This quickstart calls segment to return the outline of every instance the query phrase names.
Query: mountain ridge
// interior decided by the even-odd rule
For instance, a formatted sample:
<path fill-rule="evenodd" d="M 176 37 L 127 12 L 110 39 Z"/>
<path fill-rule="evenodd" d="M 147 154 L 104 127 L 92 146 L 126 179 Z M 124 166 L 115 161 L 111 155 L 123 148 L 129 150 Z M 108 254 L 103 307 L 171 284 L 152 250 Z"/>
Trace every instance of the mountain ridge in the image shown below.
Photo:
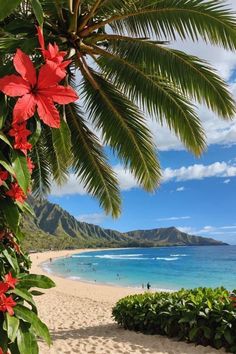
<path fill-rule="evenodd" d="M 41 250 L 50 248 L 57 249 L 67 248 L 100 247 L 148 247 L 167 246 L 220 245 L 224 245 L 223 242 L 199 236 L 190 235 L 179 230 L 175 227 L 161 228 L 146 230 L 137 230 L 125 232 L 120 232 L 115 230 L 102 228 L 101 226 L 79 221 L 73 216 L 58 205 L 45 200 L 38 201 L 30 196 L 28 201 L 35 213 L 36 217 L 34 218 L 28 216 L 24 218 L 22 226 L 26 237 L 24 243 L 24 248 L 28 250 Z"/>

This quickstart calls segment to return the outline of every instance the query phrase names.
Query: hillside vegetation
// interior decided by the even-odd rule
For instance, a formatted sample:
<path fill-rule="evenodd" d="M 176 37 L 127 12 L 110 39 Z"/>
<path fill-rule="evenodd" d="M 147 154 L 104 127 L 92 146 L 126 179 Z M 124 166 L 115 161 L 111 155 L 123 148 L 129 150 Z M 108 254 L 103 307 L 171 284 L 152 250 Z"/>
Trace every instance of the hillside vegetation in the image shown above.
<path fill-rule="evenodd" d="M 186 233 L 182 232 L 174 227 L 166 228 L 162 228 L 151 230 L 141 230 L 124 233 L 109 229 L 105 229 L 99 226 L 79 221 L 58 205 L 51 203 L 46 200 L 40 201 L 30 198 L 29 202 L 33 208 L 36 216 L 35 218 L 25 217 L 23 223 L 23 230 L 26 236 L 23 243 L 24 249 L 32 251 L 35 250 L 56 249 L 92 247 L 142 247 L 171 246 L 176 245 L 180 246 L 205 245 L 222 245 L 223 243 L 215 240 L 197 236 L 193 236 Z"/>

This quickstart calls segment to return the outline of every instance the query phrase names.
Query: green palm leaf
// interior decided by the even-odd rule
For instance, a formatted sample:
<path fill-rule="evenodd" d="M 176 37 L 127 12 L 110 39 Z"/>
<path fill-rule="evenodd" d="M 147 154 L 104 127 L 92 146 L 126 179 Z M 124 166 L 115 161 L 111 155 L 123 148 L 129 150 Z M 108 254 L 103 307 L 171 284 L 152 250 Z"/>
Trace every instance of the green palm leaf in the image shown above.
<path fill-rule="evenodd" d="M 60 129 L 51 129 L 45 126 L 42 133 L 45 140 L 45 151 L 50 167 L 52 178 L 58 185 L 63 185 L 67 181 L 68 177 L 68 170 L 71 165 L 71 150 L 70 132 L 66 123 L 62 120 Z"/>
<path fill-rule="evenodd" d="M 36 197 L 41 198 L 47 194 L 49 193 L 51 185 L 51 175 L 50 162 L 48 161 L 47 154 L 47 150 L 45 144 L 45 140 L 44 142 L 41 138 L 34 146 L 31 153 L 31 157 L 35 165 L 35 167 L 32 174 L 32 191 Z"/>
<path fill-rule="evenodd" d="M 40 170 L 33 173 L 36 194 L 48 193 L 52 179 L 59 183 L 64 182 L 73 168 L 88 192 L 97 197 L 105 210 L 117 216 L 120 210 L 120 200 L 116 178 L 106 159 L 102 145 L 88 128 L 82 112 L 84 111 L 95 129 L 100 129 L 104 143 L 110 146 L 127 169 L 131 171 L 141 185 L 148 190 L 154 190 L 160 179 L 160 167 L 157 160 L 155 147 L 148 126 L 146 114 L 169 127 L 181 140 L 189 150 L 198 155 L 205 149 L 205 134 L 193 103 L 202 103 L 225 120 L 235 117 L 235 103 L 225 83 L 207 62 L 196 57 L 168 47 L 169 41 L 179 39 L 203 40 L 208 43 L 235 50 L 236 46 L 236 19 L 234 13 L 227 9 L 226 2 L 219 0 L 54 0 L 40 0 L 44 14 L 44 30 L 45 42 L 56 42 L 62 50 L 67 50 L 72 61 L 67 81 L 76 81 L 82 75 L 82 84 L 78 86 L 78 92 L 82 97 L 82 111 L 74 105 L 66 106 L 66 123 L 68 127 L 66 134 L 43 128 L 45 135 L 32 151 L 32 158 Z M 18 47 L 32 54 L 37 64 L 40 56 L 35 30 L 36 20 L 32 12 L 31 2 L 24 0 L 18 9 L 0 23 L 0 39 L 1 59 L 0 77 L 9 72 L 9 59 Z M 71 139 L 71 148 L 64 143 Z M 91 58 L 95 64 L 90 68 Z"/>
<path fill-rule="evenodd" d="M 108 75 L 109 79 L 111 79 L 118 88 L 134 99 L 153 117 L 155 117 L 162 125 L 165 120 L 169 128 L 179 137 L 186 147 L 197 155 L 201 154 L 205 147 L 205 143 L 204 134 L 199 117 L 195 113 L 192 106 L 176 87 L 162 78 L 149 75 L 134 65 L 117 56 L 109 54 L 107 57 L 102 57 L 97 61 L 104 70 L 104 74 Z"/>
<path fill-rule="evenodd" d="M 190 38 L 194 41 L 202 37 L 206 42 L 210 42 L 213 44 L 222 45 L 224 48 L 235 49 L 236 45 L 235 30 L 235 17 L 220 0 L 204 1 L 206 0 L 150 0 L 147 2 L 140 0 L 135 3 L 136 10 L 125 9 L 105 20 L 91 26 L 89 30 L 90 33 L 95 30 L 108 24 L 110 25 L 113 31 L 123 34 L 128 34 L 131 36 L 141 36 L 148 37 L 152 36 L 162 38 L 169 40 L 175 40 L 179 37 L 182 39 Z"/>
<path fill-rule="evenodd" d="M 152 191 L 157 187 L 160 177 L 160 169 L 155 152 L 151 134 L 145 124 L 145 122 L 136 106 L 123 95 L 110 83 L 97 73 L 90 68 L 90 77 L 84 73 L 84 81 L 82 85 L 82 91 L 89 116 L 98 129 L 101 129 L 104 137 L 105 143 L 111 146 L 118 155 L 120 159 L 124 162 L 125 166 L 129 168 L 136 178 L 139 183 L 147 190 Z M 91 80 L 91 77 L 97 85 L 98 89 L 95 89 Z"/>
<path fill-rule="evenodd" d="M 72 165 L 79 179 L 81 180 L 88 192 L 99 199 L 101 205 L 107 213 L 111 213 L 116 218 L 120 213 L 120 200 L 118 183 L 111 168 L 108 164 L 101 145 L 99 143 L 95 135 L 90 131 L 85 122 L 82 112 L 76 104 L 71 104 L 65 107 L 68 124 L 71 131 L 71 135 L 73 159 Z"/>
<path fill-rule="evenodd" d="M 204 103 L 215 112 L 224 118 L 232 118 L 235 114 L 235 103 L 232 97 L 227 90 L 227 86 L 223 81 L 206 62 L 194 56 L 189 55 L 185 53 L 168 47 L 155 42 L 133 38 L 111 35 L 104 35 L 103 39 L 107 38 L 109 41 L 109 50 L 120 57 L 129 62 L 140 67 L 148 74 L 155 74 L 160 77 L 166 78 L 181 90 L 183 94 L 191 97 L 200 103 Z"/>

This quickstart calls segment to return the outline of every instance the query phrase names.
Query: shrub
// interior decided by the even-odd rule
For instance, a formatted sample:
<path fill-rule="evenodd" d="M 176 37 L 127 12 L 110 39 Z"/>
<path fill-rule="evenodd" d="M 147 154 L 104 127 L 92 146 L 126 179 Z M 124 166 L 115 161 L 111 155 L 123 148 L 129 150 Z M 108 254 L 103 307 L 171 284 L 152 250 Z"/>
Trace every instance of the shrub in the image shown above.
<path fill-rule="evenodd" d="M 236 353 L 236 309 L 228 291 L 223 288 L 218 288 L 214 289 L 208 288 L 198 288 L 191 290 L 181 290 L 173 293 L 165 292 L 150 293 L 128 296 L 118 301 L 112 312 L 113 316 L 117 323 L 126 329 L 143 332 L 149 334 L 159 334 L 177 338 L 181 340 L 192 342 L 206 346 L 210 345 L 218 349 L 224 347 L 232 353 Z"/>

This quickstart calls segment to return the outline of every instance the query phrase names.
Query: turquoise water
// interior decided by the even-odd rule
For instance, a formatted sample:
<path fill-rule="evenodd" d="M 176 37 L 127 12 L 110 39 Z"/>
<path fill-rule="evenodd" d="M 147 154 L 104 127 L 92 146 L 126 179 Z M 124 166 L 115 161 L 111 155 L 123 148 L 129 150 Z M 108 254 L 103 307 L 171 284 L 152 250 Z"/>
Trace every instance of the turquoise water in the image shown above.
<path fill-rule="evenodd" d="M 152 288 L 167 289 L 172 289 L 189 288 L 201 286 L 208 286 L 212 287 L 223 286 L 230 290 L 236 289 L 236 246 L 209 246 L 204 247 L 173 247 L 151 248 L 125 249 L 97 251 L 83 253 L 66 258 L 56 259 L 49 263 L 43 265 L 48 270 L 64 277 L 99 283 L 104 283 L 123 286 L 140 287 L 148 282 L 151 283 Z"/>

